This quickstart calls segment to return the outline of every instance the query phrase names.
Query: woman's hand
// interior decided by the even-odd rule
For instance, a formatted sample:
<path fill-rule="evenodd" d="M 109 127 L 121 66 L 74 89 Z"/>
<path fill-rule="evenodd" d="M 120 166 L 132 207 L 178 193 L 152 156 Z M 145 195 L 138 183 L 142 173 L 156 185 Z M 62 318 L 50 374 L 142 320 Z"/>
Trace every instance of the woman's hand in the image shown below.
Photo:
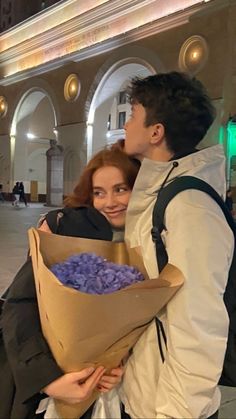
<path fill-rule="evenodd" d="M 121 382 L 124 371 L 124 367 L 121 366 L 117 368 L 111 370 L 110 375 L 103 375 L 100 380 L 97 387 L 99 391 L 103 393 L 107 392 L 111 390 L 115 387 Z"/>
<path fill-rule="evenodd" d="M 44 387 L 42 391 L 51 397 L 57 399 L 65 401 L 67 403 L 75 404 L 87 399 L 91 394 L 98 384 L 101 378 L 105 371 L 105 367 L 99 367 L 95 369 L 93 368 L 88 368 L 84 369 L 79 372 L 74 372 L 65 374 L 45 387 Z"/>

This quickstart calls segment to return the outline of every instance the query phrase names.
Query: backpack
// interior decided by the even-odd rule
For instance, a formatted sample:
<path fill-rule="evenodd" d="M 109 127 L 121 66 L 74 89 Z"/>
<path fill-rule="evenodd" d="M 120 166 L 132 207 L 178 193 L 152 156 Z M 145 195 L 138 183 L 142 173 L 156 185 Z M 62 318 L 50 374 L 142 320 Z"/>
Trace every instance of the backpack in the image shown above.
<path fill-rule="evenodd" d="M 164 220 L 164 216 L 167 205 L 176 195 L 182 191 L 189 189 L 193 189 L 203 191 L 213 198 L 221 208 L 228 223 L 233 232 L 235 241 L 236 244 L 236 226 L 232 216 L 224 201 L 216 191 L 207 183 L 197 178 L 190 176 L 183 176 L 174 180 L 169 184 L 160 190 L 154 207 L 152 220 L 153 224 L 152 230 L 151 232 L 153 241 L 155 242 L 158 267 L 160 273 L 168 261 L 168 256 L 165 247 L 161 238 L 161 232 L 165 229 Z M 228 312 L 229 318 L 229 328 L 227 345 L 222 374 L 219 383 L 220 385 L 236 387 L 236 247 L 235 247 L 232 261 L 229 273 L 227 284 L 224 295 L 224 302 Z"/>

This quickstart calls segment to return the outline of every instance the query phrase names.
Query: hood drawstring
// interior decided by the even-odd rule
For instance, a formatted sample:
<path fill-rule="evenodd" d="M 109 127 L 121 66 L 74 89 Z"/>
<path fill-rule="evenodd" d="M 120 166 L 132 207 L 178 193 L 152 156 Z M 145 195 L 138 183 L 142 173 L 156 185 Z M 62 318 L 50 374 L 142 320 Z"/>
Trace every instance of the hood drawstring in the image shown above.
<path fill-rule="evenodd" d="M 175 168 L 179 166 L 179 163 L 176 161 L 175 160 L 172 164 L 172 167 L 168 173 L 166 177 L 161 185 L 159 192 L 159 194 L 164 187 L 170 175 Z"/>
<path fill-rule="evenodd" d="M 157 220 L 157 215 L 155 209 L 156 209 L 156 205 L 155 204 L 152 219 L 152 224 L 153 226 L 151 230 L 152 239 L 155 244 L 156 250 L 158 254 L 157 260 L 159 272 L 161 272 L 161 271 L 168 262 L 168 256 L 164 245 L 161 236 L 162 231 L 165 230 L 166 232 L 166 227 L 163 221 Z M 177 161 L 173 161 L 172 166 L 160 187 L 160 190 L 158 191 L 158 195 L 160 195 L 170 175 L 175 168 L 179 166 L 179 164 Z M 158 261 L 158 260 L 162 261 L 160 265 Z M 162 360 L 164 362 L 163 357 Z"/>

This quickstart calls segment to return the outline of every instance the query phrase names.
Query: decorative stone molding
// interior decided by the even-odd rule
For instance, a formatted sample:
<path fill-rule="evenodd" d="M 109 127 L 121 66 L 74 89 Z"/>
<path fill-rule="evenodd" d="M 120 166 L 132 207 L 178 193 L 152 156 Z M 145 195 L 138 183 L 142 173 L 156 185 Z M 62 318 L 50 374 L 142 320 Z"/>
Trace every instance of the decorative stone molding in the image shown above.
<path fill-rule="evenodd" d="M 190 74 L 194 75 L 200 71 L 204 66 L 208 58 L 208 52 L 209 54 L 208 46 L 206 40 L 202 36 L 198 35 L 194 35 L 187 39 L 182 46 L 180 50 L 179 57 L 179 66 L 181 70 Z"/>
<path fill-rule="evenodd" d="M 70 74 L 67 78 L 64 85 L 64 96 L 67 102 L 72 102 L 76 101 L 79 96 L 80 93 L 81 85 L 77 75 L 75 74 Z"/>

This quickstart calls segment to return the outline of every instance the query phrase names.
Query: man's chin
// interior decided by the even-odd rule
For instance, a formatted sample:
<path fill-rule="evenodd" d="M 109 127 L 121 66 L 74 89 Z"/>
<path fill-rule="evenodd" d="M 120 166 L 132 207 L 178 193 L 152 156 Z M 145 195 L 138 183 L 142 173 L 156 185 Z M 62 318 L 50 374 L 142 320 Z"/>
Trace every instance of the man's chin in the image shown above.
<path fill-rule="evenodd" d="M 124 142 L 124 150 L 127 155 L 130 155 L 129 150 L 129 149 L 126 144 L 126 142 Z"/>
<path fill-rule="evenodd" d="M 136 159 L 140 161 L 144 158 L 143 157 L 139 155 L 138 154 L 136 151 L 131 149 L 127 146 L 126 141 L 124 143 L 124 150 L 127 155 Z"/>
<path fill-rule="evenodd" d="M 130 148 L 125 145 L 127 144 L 124 144 L 124 150 L 127 155 L 132 157 L 137 158 L 137 156 L 135 152 L 135 151 L 128 149 Z"/>

